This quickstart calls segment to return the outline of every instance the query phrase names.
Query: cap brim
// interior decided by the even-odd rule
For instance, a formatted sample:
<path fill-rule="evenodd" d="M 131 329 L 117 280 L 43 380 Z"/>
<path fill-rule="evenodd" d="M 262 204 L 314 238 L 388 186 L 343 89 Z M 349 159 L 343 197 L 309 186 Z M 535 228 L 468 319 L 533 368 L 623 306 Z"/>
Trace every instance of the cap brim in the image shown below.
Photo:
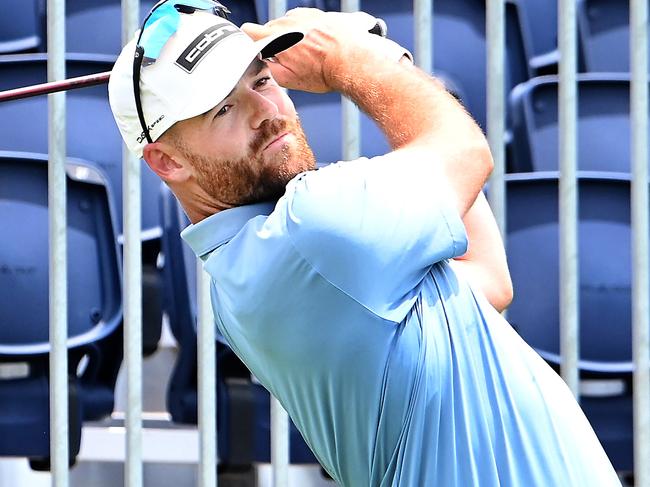
<path fill-rule="evenodd" d="M 280 34 L 275 36 L 272 36 L 256 41 L 256 46 L 261 46 L 259 51 L 263 59 L 268 59 L 300 42 L 305 37 L 302 32 L 295 31 Z"/>

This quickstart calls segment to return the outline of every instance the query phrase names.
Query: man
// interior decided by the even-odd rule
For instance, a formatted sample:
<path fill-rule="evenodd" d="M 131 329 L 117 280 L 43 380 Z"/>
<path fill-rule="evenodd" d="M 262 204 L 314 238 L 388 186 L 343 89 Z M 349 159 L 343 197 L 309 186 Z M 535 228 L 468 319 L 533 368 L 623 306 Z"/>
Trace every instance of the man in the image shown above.
<path fill-rule="evenodd" d="M 512 292 L 502 244 L 481 190 L 493 166 L 482 131 L 440 83 L 416 69 L 401 47 L 357 27 L 370 19 L 299 8 L 264 26 L 249 24 L 242 27 L 249 37 L 207 12 L 181 13 L 175 33 L 165 43 L 155 64 L 141 68 L 139 87 L 142 114 L 138 116 L 133 91 L 134 42 L 126 46 L 111 75 L 110 94 L 112 108 L 125 141 L 171 187 L 193 224 L 182 233 L 212 277 L 212 305 L 217 326 L 237 355 L 284 406 L 325 469 L 342 486 L 619 486 L 616 474 L 579 407 L 561 380 L 516 334 L 497 312 L 509 304 Z M 317 170 L 291 101 L 279 85 L 314 92 L 337 91 L 348 96 L 378 123 L 394 150 L 385 156 L 339 163 Z M 303 41 L 291 35 L 296 29 L 306 32 Z"/>

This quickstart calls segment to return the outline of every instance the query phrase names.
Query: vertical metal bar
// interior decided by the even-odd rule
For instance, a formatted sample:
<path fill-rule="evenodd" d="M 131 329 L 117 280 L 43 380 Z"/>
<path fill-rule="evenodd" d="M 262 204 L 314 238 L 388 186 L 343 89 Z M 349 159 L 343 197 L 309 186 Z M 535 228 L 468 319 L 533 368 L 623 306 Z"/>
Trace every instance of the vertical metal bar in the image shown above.
<path fill-rule="evenodd" d="M 51 351 L 49 359 L 50 365 L 50 448 L 52 475 L 52 483 L 54 487 L 67 487 L 69 482 L 68 461 L 69 456 L 68 437 L 68 377 L 67 354 L 67 297 L 66 180 L 65 166 L 66 158 L 66 98 L 63 92 L 49 95 L 48 106 L 48 148 L 49 154 L 48 177 L 49 233 L 49 335 Z M 47 0 L 48 60 L 47 65 L 48 81 L 65 80 L 65 0 Z"/>
<path fill-rule="evenodd" d="M 123 147 L 123 221 L 124 243 L 123 253 L 124 283 L 123 287 L 124 303 L 124 352 L 127 381 L 126 442 L 125 476 L 124 483 L 126 487 L 141 487 L 143 482 L 142 447 L 142 291 L 141 244 L 140 236 L 141 220 L 140 160 Z M 139 0 L 122 0 L 122 43 L 128 42 L 138 27 L 139 17 Z"/>
<path fill-rule="evenodd" d="M 560 270 L 560 335 L 561 375 L 575 396 L 579 395 L 579 373 L 578 368 L 579 346 L 578 253 L 578 190 L 576 173 L 577 165 L 577 101 L 576 60 L 577 56 L 576 33 L 576 0 L 559 0 L 558 9 L 558 40 L 560 53 L 558 106 L 559 114 L 559 150 L 560 172 L 559 190 Z"/>
<path fill-rule="evenodd" d="M 414 18 L 415 40 L 414 44 L 415 50 L 415 63 L 424 71 L 428 73 L 432 73 L 433 67 L 433 0 L 414 0 L 413 4 L 414 14 Z"/>
<path fill-rule="evenodd" d="M 198 328 L 197 336 L 198 362 L 198 420 L 200 443 L 199 487 L 215 487 L 217 483 L 217 451 L 216 402 L 216 383 L 215 326 L 211 307 L 210 288 L 211 277 L 203 270 L 202 262 L 199 258 L 197 262 Z"/>
<path fill-rule="evenodd" d="M 342 95 L 341 99 L 342 107 L 342 160 L 352 160 L 360 157 L 361 143 L 361 139 L 360 135 L 361 129 L 361 117 L 358 107 L 350 100 Z M 355 12 L 360 10 L 360 0 L 341 0 L 341 12 Z"/>
<path fill-rule="evenodd" d="M 634 416 L 634 463 L 635 485 L 642 487 L 650 487 L 650 335 L 649 230 L 648 157 L 648 99 L 648 0 L 631 0 L 630 7 L 631 106 L 632 146 L 632 188 L 631 201 L 632 249 L 632 314 L 634 374 L 633 384 Z"/>
<path fill-rule="evenodd" d="M 271 460 L 273 472 L 273 487 L 287 487 L 289 484 L 289 465 L 290 461 L 289 456 L 289 419 L 288 415 L 278 400 L 273 396 L 271 396 Z"/>
<path fill-rule="evenodd" d="M 487 136 L 494 163 L 494 168 L 489 182 L 490 188 L 488 195 L 490 205 L 495 217 L 498 226 L 505 241 L 505 224 L 506 220 L 505 195 L 505 153 L 504 144 L 505 122 L 505 76 L 504 72 L 505 28 L 505 13 L 504 0 L 488 0 L 486 14 L 486 51 L 487 58 L 486 62 L 487 118 Z"/>
<path fill-rule="evenodd" d="M 271 424 L 271 455 L 273 487 L 288 487 L 289 479 L 289 439 L 288 428 L 289 420 L 288 415 L 276 398 L 271 395 L 271 408 L 270 412 Z M 269 0 L 269 18 L 272 19 L 283 16 L 287 9 L 287 0 Z"/>
<path fill-rule="evenodd" d="M 273 19 L 281 17 L 284 15 L 287 9 L 287 0 L 268 0 L 269 19 Z"/>

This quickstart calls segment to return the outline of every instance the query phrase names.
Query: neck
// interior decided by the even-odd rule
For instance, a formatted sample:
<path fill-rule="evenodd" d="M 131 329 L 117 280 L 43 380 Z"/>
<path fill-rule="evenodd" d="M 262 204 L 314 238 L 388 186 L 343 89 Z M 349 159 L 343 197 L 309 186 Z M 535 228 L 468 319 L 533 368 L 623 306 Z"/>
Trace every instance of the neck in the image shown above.
<path fill-rule="evenodd" d="M 180 203 L 192 224 L 195 224 L 223 210 L 231 208 L 233 206 L 224 204 L 211 197 L 197 185 L 193 185 L 191 188 L 186 185 L 177 185 L 168 183 L 168 185 Z"/>

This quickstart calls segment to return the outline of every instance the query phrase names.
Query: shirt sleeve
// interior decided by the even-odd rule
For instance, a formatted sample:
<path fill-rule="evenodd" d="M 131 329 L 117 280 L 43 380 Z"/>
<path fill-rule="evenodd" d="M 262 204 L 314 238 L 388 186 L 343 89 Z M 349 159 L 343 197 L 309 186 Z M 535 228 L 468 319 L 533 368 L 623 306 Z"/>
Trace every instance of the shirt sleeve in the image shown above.
<path fill-rule="evenodd" d="M 411 308 L 418 292 L 418 286 L 433 264 L 465 253 L 467 248 L 466 232 L 452 197 L 437 175 L 432 161 L 404 160 L 398 152 L 379 157 L 338 163 L 313 172 L 303 173 L 289 184 L 285 198 L 288 235 L 296 249 L 311 266 L 332 284 L 384 319 L 400 322 Z"/>

